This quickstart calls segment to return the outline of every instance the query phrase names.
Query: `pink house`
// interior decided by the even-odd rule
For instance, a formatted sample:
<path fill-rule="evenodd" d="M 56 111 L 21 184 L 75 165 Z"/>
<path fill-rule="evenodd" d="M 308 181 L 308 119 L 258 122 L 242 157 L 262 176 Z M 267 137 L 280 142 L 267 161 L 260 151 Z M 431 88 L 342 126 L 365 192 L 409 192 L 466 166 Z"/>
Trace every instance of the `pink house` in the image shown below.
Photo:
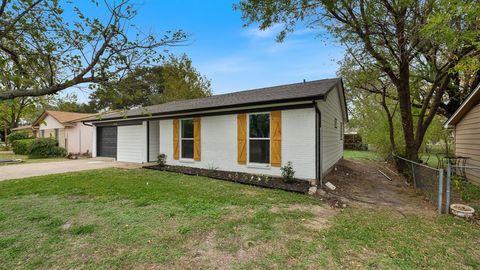
<path fill-rule="evenodd" d="M 94 116 L 95 114 L 78 113 L 58 111 L 52 111 L 48 110 L 43 112 L 41 116 L 32 125 L 37 131 L 37 137 L 48 137 L 57 139 L 60 147 L 64 147 L 67 153 L 82 154 L 92 152 L 92 127 L 81 122 L 83 119 Z"/>

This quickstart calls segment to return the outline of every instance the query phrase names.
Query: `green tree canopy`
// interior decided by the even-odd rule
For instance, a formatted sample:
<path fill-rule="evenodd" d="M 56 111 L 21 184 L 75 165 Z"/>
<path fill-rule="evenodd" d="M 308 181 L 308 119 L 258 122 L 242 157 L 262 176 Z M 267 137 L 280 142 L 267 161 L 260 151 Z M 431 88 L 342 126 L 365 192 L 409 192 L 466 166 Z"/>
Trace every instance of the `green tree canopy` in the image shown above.
<path fill-rule="evenodd" d="M 90 104 L 97 110 L 128 109 L 139 106 L 145 106 L 163 103 L 176 100 L 189 99 L 203 97 L 211 95 L 211 83 L 206 77 L 201 75 L 193 66 L 191 60 L 185 54 L 177 58 L 171 54 L 160 66 L 139 68 L 128 74 L 117 82 L 103 85 L 90 95 Z"/>
<path fill-rule="evenodd" d="M 260 29 L 265 29 L 275 24 L 282 24 L 284 28 L 277 38 L 281 42 L 288 33 L 294 31 L 298 22 L 306 22 L 310 27 L 326 29 L 356 55 L 366 55 L 377 70 L 388 79 L 394 88 L 394 98 L 398 103 L 402 131 L 405 142 L 405 155 L 411 159 L 417 159 L 419 150 L 424 140 L 427 129 L 437 114 L 441 112 L 442 104 L 447 105 L 449 101 L 465 95 L 464 91 L 470 91 L 472 87 L 458 87 L 471 84 L 477 78 L 469 74 L 478 75 L 480 47 L 480 1 L 436 0 L 406 0 L 402 1 L 386 0 L 298 0 L 276 1 L 242 0 L 237 7 L 243 12 L 243 17 L 247 25 L 258 22 Z M 452 110 L 452 107 L 445 106 L 445 109 Z M 415 104 L 420 105 L 417 110 Z"/>

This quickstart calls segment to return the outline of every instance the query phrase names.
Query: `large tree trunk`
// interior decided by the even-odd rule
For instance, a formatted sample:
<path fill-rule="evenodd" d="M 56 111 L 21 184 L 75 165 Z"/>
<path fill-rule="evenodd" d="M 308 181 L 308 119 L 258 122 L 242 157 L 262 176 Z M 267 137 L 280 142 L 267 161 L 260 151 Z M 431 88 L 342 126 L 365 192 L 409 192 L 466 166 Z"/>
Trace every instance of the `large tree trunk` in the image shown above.
<path fill-rule="evenodd" d="M 410 79 L 409 70 L 408 64 L 404 64 L 400 69 L 399 80 L 398 84 L 396 85 L 397 89 L 402 123 L 402 127 L 405 140 L 405 154 L 407 159 L 414 160 L 416 161 L 418 158 L 418 147 L 416 146 L 414 133 L 413 120 L 411 107 L 411 100 L 409 80 Z"/>
<path fill-rule="evenodd" d="M 394 131 L 393 115 L 390 111 L 386 102 L 386 89 L 383 89 L 382 99 L 381 104 L 386 114 L 389 128 L 389 138 L 391 149 L 391 150 L 393 153 L 397 153 L 397 149 L 395 140 Z"/>

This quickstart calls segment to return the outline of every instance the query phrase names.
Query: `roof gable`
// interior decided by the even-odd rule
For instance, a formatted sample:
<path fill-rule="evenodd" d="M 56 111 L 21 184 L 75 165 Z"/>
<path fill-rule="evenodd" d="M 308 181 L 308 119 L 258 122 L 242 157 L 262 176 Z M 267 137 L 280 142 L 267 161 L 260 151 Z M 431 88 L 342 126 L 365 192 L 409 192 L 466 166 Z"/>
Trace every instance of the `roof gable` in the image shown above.
<path fill-rule="evenodd" d="M 444 126 L 446 128 L 452 128 L 461 121 L 462 118 L 476 105 L 480 102 L 480 84 L 479 84 L 466 99 L 455 112 L 445 123 Z"/>
<path fill-rule="evenodd" d="M 86 118 L 93 116 L 97 114 L 81 113 L 69 112 L 59 111 L 45 110 L 40 116 L 33 124 L 33 126 L 37 126 L 40 125 L 43 120 L 49 115 L 63 125 L 66 125 L 74 123 Z"/>

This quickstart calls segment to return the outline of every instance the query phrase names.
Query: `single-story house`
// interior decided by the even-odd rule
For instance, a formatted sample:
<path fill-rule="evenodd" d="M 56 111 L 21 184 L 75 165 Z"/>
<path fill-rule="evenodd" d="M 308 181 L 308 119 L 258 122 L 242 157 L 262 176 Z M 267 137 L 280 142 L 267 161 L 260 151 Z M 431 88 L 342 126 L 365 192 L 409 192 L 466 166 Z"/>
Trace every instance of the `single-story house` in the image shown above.
<path fill-rule="evenodd" d="M 11 129 L 11 132 L 25 132 L 29 134 L 33 137 L 37 137 L 37 127 L 35 127 L 31 125 L 23 125 L 25 126 L 20 126 Z"/>
<path fill-rule="evenodd" d="M 95 116 L 96 114 L 79 113 L 47 110 L 42 113 L 32 125 L 32 126 L 36 128 L 38 133 L 37 137 L 48 138 L 48 137 L 57 139 L 60 147 L 64 147 L 67 153 L 83 154 L 92 152 L 92 125 L 87 125 L 80 120 Z"/>
<path fill-rule="evenodd" d="M 165 154 L 167 164 L 228 171 L 277 176 L 281 175 L 280 167 L 291 161 L 297 178 L 312 180 L 319 179 L 331 169 L 343 156 L 343 124 L 348 120 L 342 79 L 336 78 L 256 89 L 189 100 L 177 101 L 98 116 L 84 121 L 93 124 L 93 156 L 113 157 L 120 161 L 135 162 L 139 163 L 157 161 L 158 154 Z"/>
<path fill-rule="evenodd" d="M 454 128 L 455 150 L 455 155 L 458 156 L 467 157 L 466 165 L 475 166 L 480 166 L 480 84 L 475 89 L 466 99 L 452 116 L 445 122 L 445 128 Z M 466 175 L 469 180 L 480 184 L 480 170 L 466 170 Z"/>

